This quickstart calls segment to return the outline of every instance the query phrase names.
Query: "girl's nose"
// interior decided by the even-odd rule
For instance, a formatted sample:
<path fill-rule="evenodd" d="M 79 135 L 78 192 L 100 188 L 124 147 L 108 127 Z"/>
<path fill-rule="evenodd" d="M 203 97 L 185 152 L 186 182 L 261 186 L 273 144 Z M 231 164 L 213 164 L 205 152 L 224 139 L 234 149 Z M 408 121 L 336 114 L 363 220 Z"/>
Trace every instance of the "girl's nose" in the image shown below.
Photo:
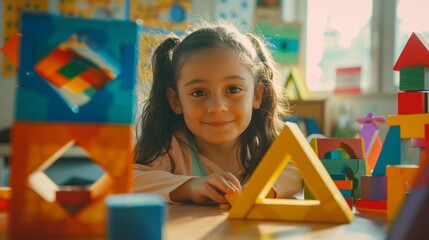
<path fill-rule="evenodd" d="M 227 111 L 227 103 L 225 97 L 220 94 L 214 94 L 212 95 L 211 95 L 208 101 L 208 106 L 207 111 L 210 113 L 218 113 Z"/>

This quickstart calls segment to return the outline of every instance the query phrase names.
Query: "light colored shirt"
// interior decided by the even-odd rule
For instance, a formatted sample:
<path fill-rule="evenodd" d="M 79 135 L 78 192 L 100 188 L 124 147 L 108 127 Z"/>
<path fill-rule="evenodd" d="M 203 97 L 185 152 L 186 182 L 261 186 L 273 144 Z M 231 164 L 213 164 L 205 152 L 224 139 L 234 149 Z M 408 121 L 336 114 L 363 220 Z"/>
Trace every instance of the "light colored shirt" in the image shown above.
<path fill-rule="evenodd" d="M 134 164 L 134 183 L 133 192 L 148 192 L 161 194 L 166 200 L 172 203 L 169 194 L 174 190 L 190 179 L 197 177 L 192 175 L 192 155 L 189 143 L 186 137 L 183 137 L 178 135 L 184 142 L 178 140 L 175 136 L 172 138 L 171 147 L 167 154 L 159 157 L 148 165 Z M 289 163 L 273 186 L 273 188 L 276 193 L 277 198 L 286 198 L 294 196 L 302 191 L 302 181 L 295 166 L 291 163 Z M 208 174 L 225 171 L 222 167 L 199 153 L 200 164 Z M 242 170 L 232 173 L 241 181 Z M 175 167 L 172 173 L 172 163 Z"/>

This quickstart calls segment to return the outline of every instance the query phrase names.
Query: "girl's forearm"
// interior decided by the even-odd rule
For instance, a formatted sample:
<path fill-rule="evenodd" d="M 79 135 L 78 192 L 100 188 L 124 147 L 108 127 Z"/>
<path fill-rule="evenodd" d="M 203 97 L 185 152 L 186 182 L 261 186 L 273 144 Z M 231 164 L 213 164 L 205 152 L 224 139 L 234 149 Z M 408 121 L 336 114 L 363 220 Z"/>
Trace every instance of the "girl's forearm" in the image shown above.
<path fill-rule="evenodd" d="M 191 190 L 190 185 L 191 187 L 191 182 L 196 179 L 192 178 L 194 179 L 190 179 L 171 192 L 170 193 L 170 199 L 176 202 L 184 202 L 192 200 L 191 197 Z"/>

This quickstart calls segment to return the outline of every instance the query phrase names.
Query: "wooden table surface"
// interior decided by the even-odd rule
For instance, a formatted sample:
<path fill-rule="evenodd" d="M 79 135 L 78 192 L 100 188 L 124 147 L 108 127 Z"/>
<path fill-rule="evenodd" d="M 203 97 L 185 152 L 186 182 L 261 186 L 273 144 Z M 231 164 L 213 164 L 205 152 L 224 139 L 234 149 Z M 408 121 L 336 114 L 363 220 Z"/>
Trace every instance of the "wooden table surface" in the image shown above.
<path fill-rule="evenodd" d="M 385 217 L 380 215 L 361 215 L 357 212 L 353 221 L 349 224 L 331 224 L 309 223 L 283 222 L 247 220 L 231 220 L 227 219 L 228 210 L 222 210 L 217 206 L 212 205 L 208 206 L 186 205 L 168 205 L 167 211 L 168 213 L 167 220 L 164 230 L 164 239 L 169 240 L 219 239 L 223 240 L 232 239 L 294 239 L 344 239 L 348 240 L 379 239 L 386 239 L 387 225 Z M 0 214 L 0 239 L 7 239 L 6 235 L 7 213 L 4 212 Z M 81 238 L 84 239 L 101 239 L 99 238 Z"/>
<path fill-rule="evenodd" d="M 309 223 L 283 222 L 266 221 L 244 220 L 231 220 L 227 219 L 228 210 L 222 210 L 215 206 L 177 205 L 168 205 L 168 217 L 164 234 L 165 239 L 185 239 L 189 240 L 196 239 L 256 239 L 345 239 L 349 240 L 356 239 L 385 239 L 387 234 L 387 225 L 385 216 L 373 214 L 363 214 L 355 213 L 355 217 L 350 224 L 331 224 Z"/>

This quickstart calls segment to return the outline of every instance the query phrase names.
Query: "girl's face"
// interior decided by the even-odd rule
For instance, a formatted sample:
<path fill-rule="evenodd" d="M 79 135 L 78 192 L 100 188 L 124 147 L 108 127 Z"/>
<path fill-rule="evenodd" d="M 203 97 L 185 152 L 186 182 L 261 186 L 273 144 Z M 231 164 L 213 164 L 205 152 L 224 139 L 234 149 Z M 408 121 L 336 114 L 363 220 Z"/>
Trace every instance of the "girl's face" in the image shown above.
<path fill-rule="evenodd" d="M 259 109 L 262 99 L 263 88 L 260 84 L 255 88 L 255 81 L 250 71 L 243 66 L 239 61 L 239 54 L 230 48 L 224 47 L 215 47 L 196 52 L 185 58 L 183 65 L 178 77 L 177 86 L 177 93 L 170 89 L 168 91 L 168 97 L 171 108 L 177 114 L 183 114 L 186 125 L 194 135 L 197 142 L 202 141 L 209 144 L 222 144 L 235 143 L 248 126 L 251 120 L 252 114 L 252 109 Z"/>

